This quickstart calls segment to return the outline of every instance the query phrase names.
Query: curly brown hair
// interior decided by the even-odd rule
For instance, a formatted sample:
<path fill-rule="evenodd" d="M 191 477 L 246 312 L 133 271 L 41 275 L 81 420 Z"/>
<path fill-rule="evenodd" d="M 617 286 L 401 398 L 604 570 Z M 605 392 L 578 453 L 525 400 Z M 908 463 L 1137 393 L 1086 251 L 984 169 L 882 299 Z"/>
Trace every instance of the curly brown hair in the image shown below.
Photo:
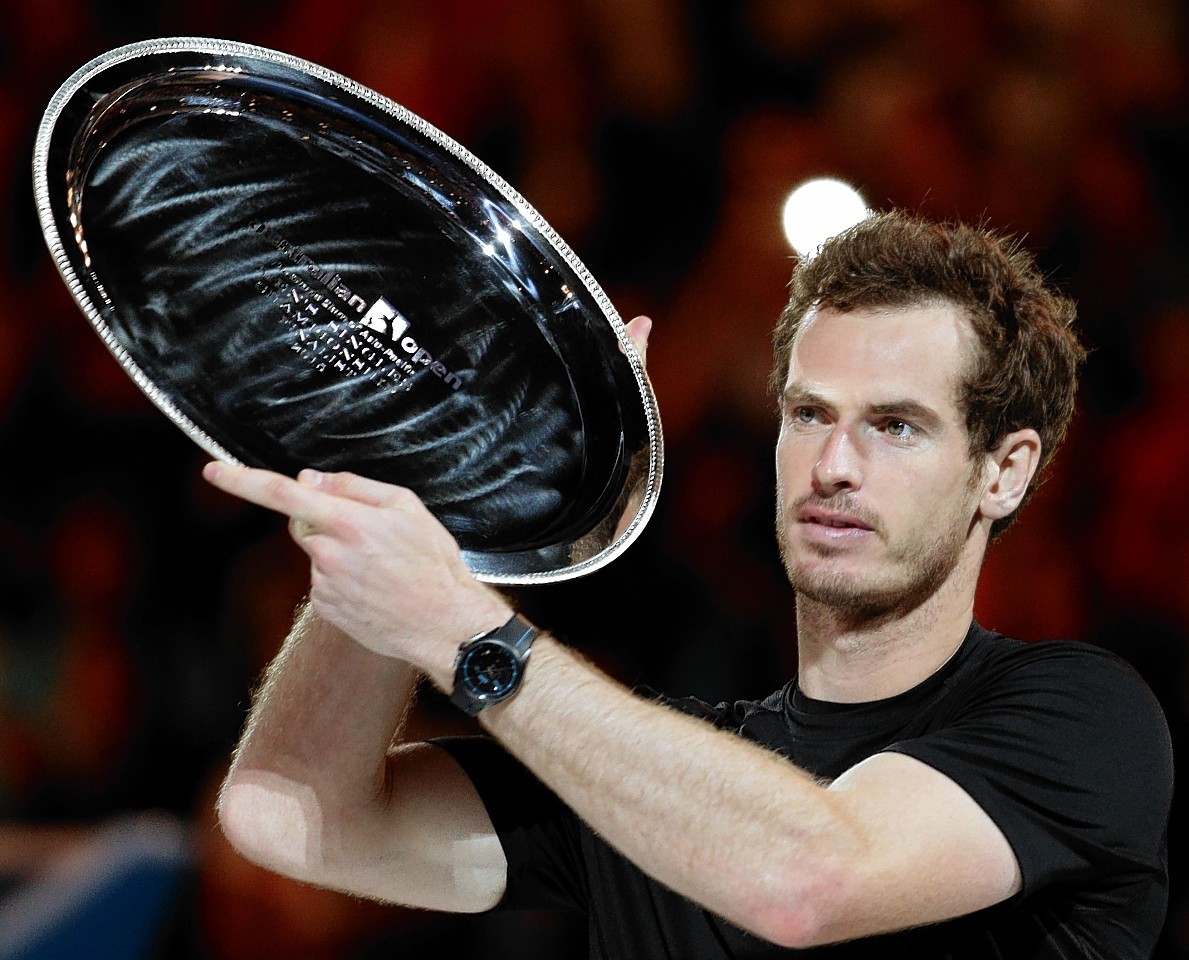
<path fill-rule="evenodd" d="M 931 221 L 896 209 L 871 215 L 823 244 L 815 256 L 797 263 L 790 282 L 790 296 L 773 333 L 775 360 L 769 384 L 778 396 L 784 389 L 795 337 L 806 314 L 815 306 L 839 310 L 949 303 L 966 312 L 979 343 L 963 374 L 957 402 L 965 417 L 972 457 L 992 450 L 1007 433 L 1030 426 L 1038 432 L 1042 444 L 1036 484 L 1066 433 L 1073 414 L 1079 372 L 1087 354 L 1074 329 L 1076 305 L 1049 284 L 1022 241 L 984 226 L 950 221 Z M 1014 513 L 991 528 L 993 538 L 1012 521 Z"/>

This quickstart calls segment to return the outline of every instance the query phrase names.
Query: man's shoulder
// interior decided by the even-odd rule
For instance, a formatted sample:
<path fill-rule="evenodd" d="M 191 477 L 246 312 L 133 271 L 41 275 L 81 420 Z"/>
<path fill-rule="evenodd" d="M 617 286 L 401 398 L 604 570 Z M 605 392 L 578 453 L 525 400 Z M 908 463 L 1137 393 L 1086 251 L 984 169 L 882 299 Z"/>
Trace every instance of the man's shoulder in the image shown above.
<path fill-rule="evenodd" d="M 1116 745 L 1115 759 L 1124 763 L 1127 752 L 1141 749 L 1150 755 L 1167 757 L 1171 751 L 1169 727 L 1161 704 L 1140 672 L 1120 654 L 1086 641 L 1059 639 L 1022 642 L 980 628 L 981 634 L 974 638 L 979 649 L 958 672 L 955 686 L 963 692 L 959 697 L 962 719 L 1002 724 L 1012 728 L 1040 730 L 1063 739 L 1071 748 L 1083 740 Z"/>
<path fill-rule="evenodd" d="M 1151 696 L 1147 683 L 1132 664 L 1118 653 L 1087 641 L 1061 638 L 1025 641 L 1003 635 L 976 623 L 972 628 L 969 654 L 963 666 L 966 672 L 980 675 L 984 680 L 993 678 L 1009 680 L 1052 678 L 1062 686 L 1080 683 L 1103 684 L 1111 687 Z"/>

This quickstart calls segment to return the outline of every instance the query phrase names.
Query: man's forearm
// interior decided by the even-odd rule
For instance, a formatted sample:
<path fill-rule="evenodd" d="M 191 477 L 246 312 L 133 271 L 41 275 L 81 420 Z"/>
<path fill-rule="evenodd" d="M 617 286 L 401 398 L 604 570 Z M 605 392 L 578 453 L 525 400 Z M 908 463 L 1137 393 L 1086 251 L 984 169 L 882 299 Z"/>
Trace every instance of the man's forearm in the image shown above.
<path fill-rule="evenodd" d="M 813 907 L 812 885 L 834 882 L 829 866 L 861 854 L 862 836 L 835 801 L 810 777 L 773 753 L 672 709 L 643 700 L 545 636 L 535 646 L 524 686 L 516 698 L 483 714 L 483 724 L 613 846 L 656 879 L 736 923 L 769 938 L 799 937 L 798 925 L 812 922 L 797 911 Z"/>
<path fill-rule="evenodd" d="M 304 607 L 255 697 L 247 724 L 219 798 L 221 823 L 234 844 L 254 859 L 278 871 L 304 879 L 322 880 L 330 866 L 328 861 L 343 839 L 325 834 L 341 821 L 340 810 L 382 803 L 385 786 L 385 758 L 412 701 L 418 674 L 406 663 L 369 652 Z"/>

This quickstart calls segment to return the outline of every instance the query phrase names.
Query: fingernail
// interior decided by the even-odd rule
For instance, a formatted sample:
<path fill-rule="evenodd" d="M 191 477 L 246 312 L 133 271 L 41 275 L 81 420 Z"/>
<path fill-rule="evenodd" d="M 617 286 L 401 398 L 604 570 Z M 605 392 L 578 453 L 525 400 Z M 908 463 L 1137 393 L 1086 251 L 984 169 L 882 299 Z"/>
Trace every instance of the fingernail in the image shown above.
<path fill-rule="evenodd" d="M 299 482 L 315 486 L 321 484 L 324 478 L 324 474 L 320 471 L 311 468 L 307 468 L 300 471 L 298 475 Z"/>

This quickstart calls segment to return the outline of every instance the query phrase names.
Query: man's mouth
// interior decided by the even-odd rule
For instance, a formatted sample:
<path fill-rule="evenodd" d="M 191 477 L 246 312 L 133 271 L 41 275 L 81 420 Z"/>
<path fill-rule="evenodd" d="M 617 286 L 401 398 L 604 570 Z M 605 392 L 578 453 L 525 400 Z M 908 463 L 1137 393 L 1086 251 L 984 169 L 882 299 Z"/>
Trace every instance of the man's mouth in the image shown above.
<path fill-rule="evenodd" d="M 843 515 L 834 515 L 811 509 L 803 509 L 798 518 L 802 523 L 838 529 L 844 529 L 871 530 L 871 526 L 856 517 Z"/>
<path fill-rule="evenodd" d="M 792 516 L 805 542 L 823 550 L 854 548 L 870 542 L 873 537 L 880 537 L 878 520 L 872 512 L 851 498 L 825 498 L 807 496 L 794 505 Z"/>
<path fill-rule="evenodd" d="M 842 520 L 831 518 L 812 518 L 809 522 L 832 527 L 855 527 L 857 524 Z"/>

